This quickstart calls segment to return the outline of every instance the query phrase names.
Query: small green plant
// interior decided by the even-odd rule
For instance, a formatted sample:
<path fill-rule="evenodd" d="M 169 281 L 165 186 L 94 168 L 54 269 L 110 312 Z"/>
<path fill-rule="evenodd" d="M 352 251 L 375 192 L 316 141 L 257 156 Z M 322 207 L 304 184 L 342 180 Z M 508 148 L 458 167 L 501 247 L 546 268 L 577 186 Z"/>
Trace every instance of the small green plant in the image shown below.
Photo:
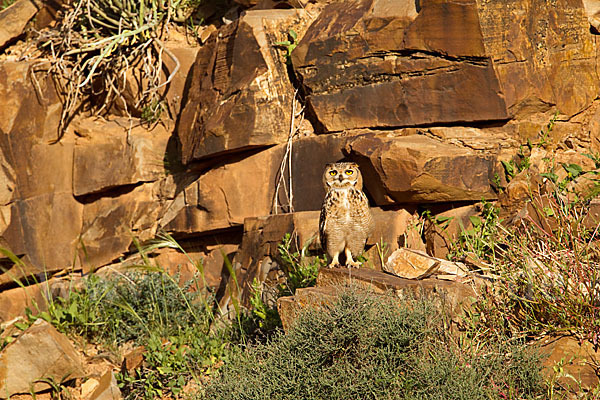
<path fill-rule="evenodd" d="M 300 250 L 294 250 L 295 242 L 288 232 L 278 246 L 278 251 L 287 280 L 286 286 L 282 288 L 282 292 L 288 294 L 294 294 L 296 289 L 315 285 L 318 272 L 320 268 L 326 266 L 327 262 L 325 258 L 310 255 L 308 249 L 312 242 L 312 240 L 307 241 Z"/>
<path fill-rule="evenodd" d="M 261 288 L 261 285 L 256 278 L 255 278 L 252 284 L 252 295 L 250 299 L 251 308 L 250 310 L 253 317 L 255 318 L 260 329 L 267 333 L 273 332 L 277 328 L 281 327 L 281 321 L 278 313 L 276 309 L 268 306 L 265 303 L 263 299 L 263 292 Z"/>
<path fill-rule="evenodd" d="M 274 43 L 275 45 L 283 48 L 286 50 L 286 64 L 291 67 L 291 55 L 293 51 L 297 46 L 297 34 L 294 30 L 290 29 L 288 33 L 288 40 Z"/>
<path fill-rule="evenodd" d="M 7 8 L 13 4 L 14 4 L 16 0 L 1 0 L 0 3 L 0 10 L 6 9 Z"/>
<path fill-rule="evenodd" d="M 472 254 L 483 260 L 493 259 L 497 248 L 497 235 L 499 227 L 502 221 L 499 217 L 500 210 L 491 203 L 484 201 L 481 204 L 481 216 L 470 216 L 469 219 L 472 225 L 469 229 L 465 229 L 460 222 L 461 230 L 456 241 L 452 246 L 450 254 L 450 258 L 457 259 L 462 259 L 468 253 Z"/>

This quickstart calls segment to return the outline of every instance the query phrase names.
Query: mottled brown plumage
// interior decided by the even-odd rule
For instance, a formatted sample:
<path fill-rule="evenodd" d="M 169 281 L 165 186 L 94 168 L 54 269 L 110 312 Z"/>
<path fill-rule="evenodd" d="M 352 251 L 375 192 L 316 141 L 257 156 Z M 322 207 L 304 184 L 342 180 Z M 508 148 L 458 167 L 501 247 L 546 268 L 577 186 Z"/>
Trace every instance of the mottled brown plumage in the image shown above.
<path fill-rule="evenodd" d="M 319 231 L 321 243 L 331 260 L 329 267 L 340 266 L 339 257 L 342 252 L 346 255 L 346 266 L 359 267 L 360 263 L 353 260 L 363 252 L 365 243 L 373 228 L 373 220 L 369 207 L 368 200 L 362 190 L 362 177 L 358 165 L 354 163 L 344 162 L 344 163 L 327 164 L 323 178 L 323 182 L 327 191 L 321 210 Z"/>

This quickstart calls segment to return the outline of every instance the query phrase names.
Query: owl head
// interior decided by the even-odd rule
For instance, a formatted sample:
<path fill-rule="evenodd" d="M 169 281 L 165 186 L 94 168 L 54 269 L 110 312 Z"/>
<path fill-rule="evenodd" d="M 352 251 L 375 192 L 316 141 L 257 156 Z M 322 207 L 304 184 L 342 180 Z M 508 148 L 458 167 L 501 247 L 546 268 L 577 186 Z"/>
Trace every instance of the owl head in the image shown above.
<path fill-rule="evenodd" d="M 358 165 L 352 162 L 340 162 L 335 163 L 327 164 L 325 170 L 323 177 L 323 181 L 326 191 L 333 189 L 346 189 L 352 187 L 362 191 L 363 181 Z"/>

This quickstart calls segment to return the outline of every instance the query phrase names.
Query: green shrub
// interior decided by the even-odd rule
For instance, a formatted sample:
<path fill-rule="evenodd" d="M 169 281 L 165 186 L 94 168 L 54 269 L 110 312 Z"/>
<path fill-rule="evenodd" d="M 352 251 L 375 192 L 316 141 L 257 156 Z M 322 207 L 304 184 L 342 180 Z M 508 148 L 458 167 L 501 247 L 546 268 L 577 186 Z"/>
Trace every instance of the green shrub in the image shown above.
<path fill-rule="evenodd" d="M 199 394 L 199 399 L 295 399 L 460 399 L 533 398 L 542 392 L 537 355 L 522 346 L 504 341 L 463 350 L 448 332 L 444 315 L 429 302 L 407 300 L 399 304 L 397 298 L 368 294 L 354 290 L 341 292 L 336 303 L 321 308 L 304 310 L 287 334 L 279 333 L 268 343 L 257 345 L 237 354 Z"/>

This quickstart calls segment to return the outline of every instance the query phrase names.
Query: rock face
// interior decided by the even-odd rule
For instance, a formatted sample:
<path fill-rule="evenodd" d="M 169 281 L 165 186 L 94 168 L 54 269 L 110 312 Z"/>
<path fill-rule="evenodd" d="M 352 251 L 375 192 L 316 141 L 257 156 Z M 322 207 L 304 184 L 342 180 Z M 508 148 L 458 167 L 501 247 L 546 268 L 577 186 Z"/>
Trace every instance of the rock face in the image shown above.
<path fill-rule="evenodd" d="M 598 90 L 594 48 L 585 11 L 581 3 L 564 0 L 554 6 L 534 0 L 525 1 L 479 0 L 413 2 L 383 0 L 358 0 L 329 4 L 313 23 L 293 54 L 294 67 L 307 93 L 307 100 L 322 131 L 337 131 L 354 128 L 444 124 L 452 123 L 471 124 L 480 121 L 497 121 L 546 111 L 553 105 L 569 116 L 575 115 L 590 105 Z"/>
<path fill-rule="evenodd" d="M 207 43 L 200 51 L 191 72 L 192 80 L 187 102 L 181 116 L 178 133 L 182 144 L 182 159 L 184 163 L 220 154 L 267 146 L 284 142 L 290 133 L 294 89 L 288 77 L 285 62 L 275 43 L 286 40 L 287 31 L 292 29 L 301 36 L 310 19 L 308 14 L 300 10 L 247 11 L 243 17 L 213 34 Z"/>
<path fill-rule="evenodd" d="M 1 11 L 0 12 L 0 50 L 9 42 L 22 34 L 27 23 L 35 16 L 39 9 L 39 7 L 33 0 L 19 0 L 9 7 Z"/>
<path fill-rule="evenodd" d="M 49 384 L 39 381 L 44 378 L 52 379 L 57 383 L 84 376 L 80 357 L 67 338 L 42 319 L 38 320 L 12 343 L 5 347 L 0 354 L 0 399 L 18 393 L 29 393 L 31 388 L 36 391 L 49 388 Z"/>
<path fill-rule="evenodd" d="M 347 144 L 345 149 L 349 156 L 360 164 L 365 186 L 377 205 L 400 203 L 459 201 L 478 201 L 482 199 L 492 199 L 496 197 L 491 185 L 495 175 L 503 174 L 494 156 L 481 154 L 469 149 L 448 144 L 420 135 L 397 137 L 367 135 L 358 137 Z"/>
<path fill-rule="evenodd" d="M 293 53 L 293 65 L 308 94 L 307 101 L 324 131 L 338 131 L 346 129 L 369 127 L 388 127 L 507 119 L 509 115 L 490 57 L 486 53 L 475 2 L 424 2 L 380 0 L 363 0 L 332 3 L 324 9 Z"/>

